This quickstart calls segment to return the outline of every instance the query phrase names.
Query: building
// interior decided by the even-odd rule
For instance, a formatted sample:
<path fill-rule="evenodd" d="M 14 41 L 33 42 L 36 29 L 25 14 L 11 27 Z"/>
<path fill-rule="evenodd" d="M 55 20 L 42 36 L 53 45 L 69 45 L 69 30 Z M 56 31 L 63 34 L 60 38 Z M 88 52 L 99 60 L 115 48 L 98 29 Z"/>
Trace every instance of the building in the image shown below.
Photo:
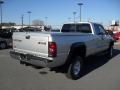
<path fill-rule="evenodd" d="M 112 25 L 107 26 L 106 29 L 106 30 L 110 30 L 114 32 L 120 32 L 120 25 L 119 20 L 117 21 L 113 20 L 111 24 Z"/>
<path fill-rule="evenodd" d="M 106 30 L 109 30 L 115 32 L 120 32 L 120 26 L 108 26 L 107 25 Z"/>

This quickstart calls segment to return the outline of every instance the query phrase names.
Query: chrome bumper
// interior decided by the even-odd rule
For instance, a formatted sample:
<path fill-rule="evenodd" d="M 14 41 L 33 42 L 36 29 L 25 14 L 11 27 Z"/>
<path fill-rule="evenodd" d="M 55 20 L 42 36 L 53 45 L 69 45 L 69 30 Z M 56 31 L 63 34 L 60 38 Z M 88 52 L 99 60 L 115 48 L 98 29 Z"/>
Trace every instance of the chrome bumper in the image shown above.
<path fill-rule="evenodd" d="M 48 60 L 44 58 L 38 57 L 28 54 L 19 53 L 12 50 L 11 52 L 10 50 L 10 56 L 15 59 L 28 63 L 36 66 L 47 67 L 52 67 L 51 64 L 52 66 L 52 61 Z"/>

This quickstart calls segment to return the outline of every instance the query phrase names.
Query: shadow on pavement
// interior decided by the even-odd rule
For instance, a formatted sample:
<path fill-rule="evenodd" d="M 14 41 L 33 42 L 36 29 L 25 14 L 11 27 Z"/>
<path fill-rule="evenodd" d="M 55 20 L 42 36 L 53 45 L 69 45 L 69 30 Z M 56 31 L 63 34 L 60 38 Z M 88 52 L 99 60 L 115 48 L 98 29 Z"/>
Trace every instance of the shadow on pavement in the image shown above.
<path fill-rule="evenodd" d="M 83 68 L 82 76 L 80 77 L 82 77 L 95 70 L 100 67 L 104 65 L 108 62 L 113 58 L 119 54 L 120 54 L 120 50 L 114 49 L 113 53 L 114 53 L 112 58 L 110 59 L 105 56 L 106 55 L 98 56 L 94 56 L 88 57 L 85 61 Z M 64 73 L 65 75 L 66 72 L 65 67 L 58 67 L 56 68 L 52 68 L 51 71 L 55 71 L 57 73 Z"/>
<path fill-rule="evenodd" d="M 113 58 L 119 54 L 120 54 L 120 50 L 114 49 L 114 53 L 112 58 L 108 58 L 104 55 L 100 56 L 96 56 L 94 57 L 95 56 L 87 58 L 87 60 L 85 62 L 83 73 L 82 77 L 83 76 L 84 76 L 98 68 L 104 65 L 108 62 Z"/>

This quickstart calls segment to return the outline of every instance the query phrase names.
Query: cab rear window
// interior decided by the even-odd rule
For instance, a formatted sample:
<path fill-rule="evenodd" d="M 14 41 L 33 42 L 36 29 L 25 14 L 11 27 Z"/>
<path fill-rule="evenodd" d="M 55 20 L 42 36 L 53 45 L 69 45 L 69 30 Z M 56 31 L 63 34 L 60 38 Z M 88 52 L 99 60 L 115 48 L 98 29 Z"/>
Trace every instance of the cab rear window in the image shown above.
<path fill-rule="evenodd" d="M 75 32 L 88 33 L 93 33 L 91 31 L 90 24 L 64 24 L 61 31 L 64 32 Z"/>

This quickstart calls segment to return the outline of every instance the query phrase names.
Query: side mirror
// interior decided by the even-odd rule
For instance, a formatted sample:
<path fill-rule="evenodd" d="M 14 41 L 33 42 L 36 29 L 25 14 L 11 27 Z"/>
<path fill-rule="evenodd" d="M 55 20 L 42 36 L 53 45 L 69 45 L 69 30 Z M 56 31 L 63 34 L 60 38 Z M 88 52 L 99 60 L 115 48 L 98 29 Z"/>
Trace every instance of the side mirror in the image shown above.
<path fill-rule="evenodd" d="M 109 35 L 113 36 L 113 32 L 111 31 L 107 31 L 107 35 Z"/>

